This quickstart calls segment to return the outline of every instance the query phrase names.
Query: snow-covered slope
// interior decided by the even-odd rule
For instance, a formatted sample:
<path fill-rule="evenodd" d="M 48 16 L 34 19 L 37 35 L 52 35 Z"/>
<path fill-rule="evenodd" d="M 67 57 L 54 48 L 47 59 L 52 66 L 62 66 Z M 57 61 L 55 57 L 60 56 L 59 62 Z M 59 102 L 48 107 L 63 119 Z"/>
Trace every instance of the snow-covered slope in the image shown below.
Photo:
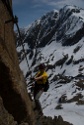
<path fill-rule="evenodd" d="M 38 20 L 37 20 L 27 28 L 22 30 L 21 31 L 23 37 L 23 43 L 28 61 L 29 65 L 28 69 L 27 65 L 23 51 L 17 34 L 17 50 L 20 62 L 20 66 L 23 72 L 27 82 L 27 84 L 29 83 L 28 79 L 30 76 L 30 71 L 31 69 L 32 73 L 33 76 L 36 72 L 36 68 L 41 62 L 45 63 L 47 67 L 46 69 L 49 75 L 50 85 L 48 92 L 44 93 L 40 99 L 42 106 L 44 115 L 55 117 L 53 116 L 61 114 L 64 119 L 64 120 L 69 121 L 75 125 L 83 125 L 84 119 L 83 120 L 84 114 L 84 110 L 83 112 L 84 106 L 84 65 L 83 67 L 84 59 L 84 53 L 83 55 L 84 49 L 84 10 L 74 6 L 66 6 L 59 11 L 59 12 L 55 10 L 46 14 Z"/>

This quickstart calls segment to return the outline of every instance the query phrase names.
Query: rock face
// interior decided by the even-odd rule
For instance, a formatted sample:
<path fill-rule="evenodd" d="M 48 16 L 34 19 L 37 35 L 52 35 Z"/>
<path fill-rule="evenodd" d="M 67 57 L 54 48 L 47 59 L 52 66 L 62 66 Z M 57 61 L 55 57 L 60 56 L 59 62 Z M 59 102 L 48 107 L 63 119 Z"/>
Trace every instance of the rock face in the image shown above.
<path fill-rule="evenodd" d="M 4 124 L 11 125 L 17 125 L 17 123 L 18 122 L 14 121 L 14 117 L 7 112 L 3 105 L 3 102 L 0 96 L 0 125 L 6 125 Z"/>
<path fill-rule="evenodd" d="M 17 56 L 15 44 L 15 38 L 13 30 L 13 25 L 14 27 L 13 21 L 9 22 L 10 23 L 5 23 L 5 21 L 12 19 L 12 18 L 5 5 L 1 0 L 0 3 L 0 125 L 2 125 L 2 121 L 3 123 L 3 125 L 5 124 L 8 125 L 10 124 L 10 116 L 11 118 L 11 124 L 13 120 L 18 121 L 16 122 L 20 123 L 23 121 L 27 122 L 32 125 L 34 125 L 35 120 L 34 119 L 34 113 L 32 110 L 32 104 L 29 98 L 26 88 L 25 80 L 24 79 L 23 74 L 20 69 L 19 66 L 18 58 Z M 5 117 L 9 117 L 9 119 L 5 120 L 4 119 Z M 10 5 L 11 7 L 12 0 L 10 0 Z M 8 0 L 6 1 L 9 7 Z M 13 122 L 14 124 L 12 125 L 15 125 L 15 122 Z M 3 100 L 3 104 L 2 102 Z M 3 112 L 3 116 L 2 114 Z"/>

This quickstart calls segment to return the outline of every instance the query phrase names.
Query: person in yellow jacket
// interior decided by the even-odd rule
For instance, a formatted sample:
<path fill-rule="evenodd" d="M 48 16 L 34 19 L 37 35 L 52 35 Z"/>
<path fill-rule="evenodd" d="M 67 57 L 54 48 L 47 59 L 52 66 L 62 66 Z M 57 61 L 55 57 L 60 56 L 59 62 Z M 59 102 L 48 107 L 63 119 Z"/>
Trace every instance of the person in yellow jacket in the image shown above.
<path fill-rule="evenodd" d="M 40 112 L 41 113 L 42 113 L 41 106 L 39 99 L 43 92 L 44 92 L 45 86 L 46 83 L 48 79 L 48 75 L 46 71 L 45 70 L 45 65 L 44 64 L 40 64 L 39 66 L 39 70 L 35 76 L 34 78 L 35 82 L 34 93 L 34 97 L 36 105 L 36 107 Z"/>

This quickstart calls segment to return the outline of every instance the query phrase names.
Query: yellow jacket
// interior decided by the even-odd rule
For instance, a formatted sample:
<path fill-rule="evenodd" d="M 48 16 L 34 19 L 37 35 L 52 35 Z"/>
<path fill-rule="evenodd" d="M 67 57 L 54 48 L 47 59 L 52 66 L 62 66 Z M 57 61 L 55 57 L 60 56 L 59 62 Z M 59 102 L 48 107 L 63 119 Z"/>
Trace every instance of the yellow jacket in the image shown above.
<path fill-rule="evenodd" d="M 39 84 L 45 84 L 48 78 L 48 74 L 44 71 L 45 72 L 40 72 L 40 71 L 36 74 L 35 78 L 36 77 L 42 76 L 42 79 L 36 81 L 38 85 Z"/>

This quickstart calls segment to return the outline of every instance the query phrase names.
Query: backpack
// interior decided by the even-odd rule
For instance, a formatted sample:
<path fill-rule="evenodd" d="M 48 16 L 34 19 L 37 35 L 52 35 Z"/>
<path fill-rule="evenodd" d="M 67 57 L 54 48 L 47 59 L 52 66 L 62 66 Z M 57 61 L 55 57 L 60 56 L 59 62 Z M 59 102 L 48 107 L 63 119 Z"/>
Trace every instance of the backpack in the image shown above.
<path fill-rule="evenodd" d="M 48 78 L 44 86 L 44 92 L 48 92 L 47 91 L 49 88 L 49 81 Z"/>

